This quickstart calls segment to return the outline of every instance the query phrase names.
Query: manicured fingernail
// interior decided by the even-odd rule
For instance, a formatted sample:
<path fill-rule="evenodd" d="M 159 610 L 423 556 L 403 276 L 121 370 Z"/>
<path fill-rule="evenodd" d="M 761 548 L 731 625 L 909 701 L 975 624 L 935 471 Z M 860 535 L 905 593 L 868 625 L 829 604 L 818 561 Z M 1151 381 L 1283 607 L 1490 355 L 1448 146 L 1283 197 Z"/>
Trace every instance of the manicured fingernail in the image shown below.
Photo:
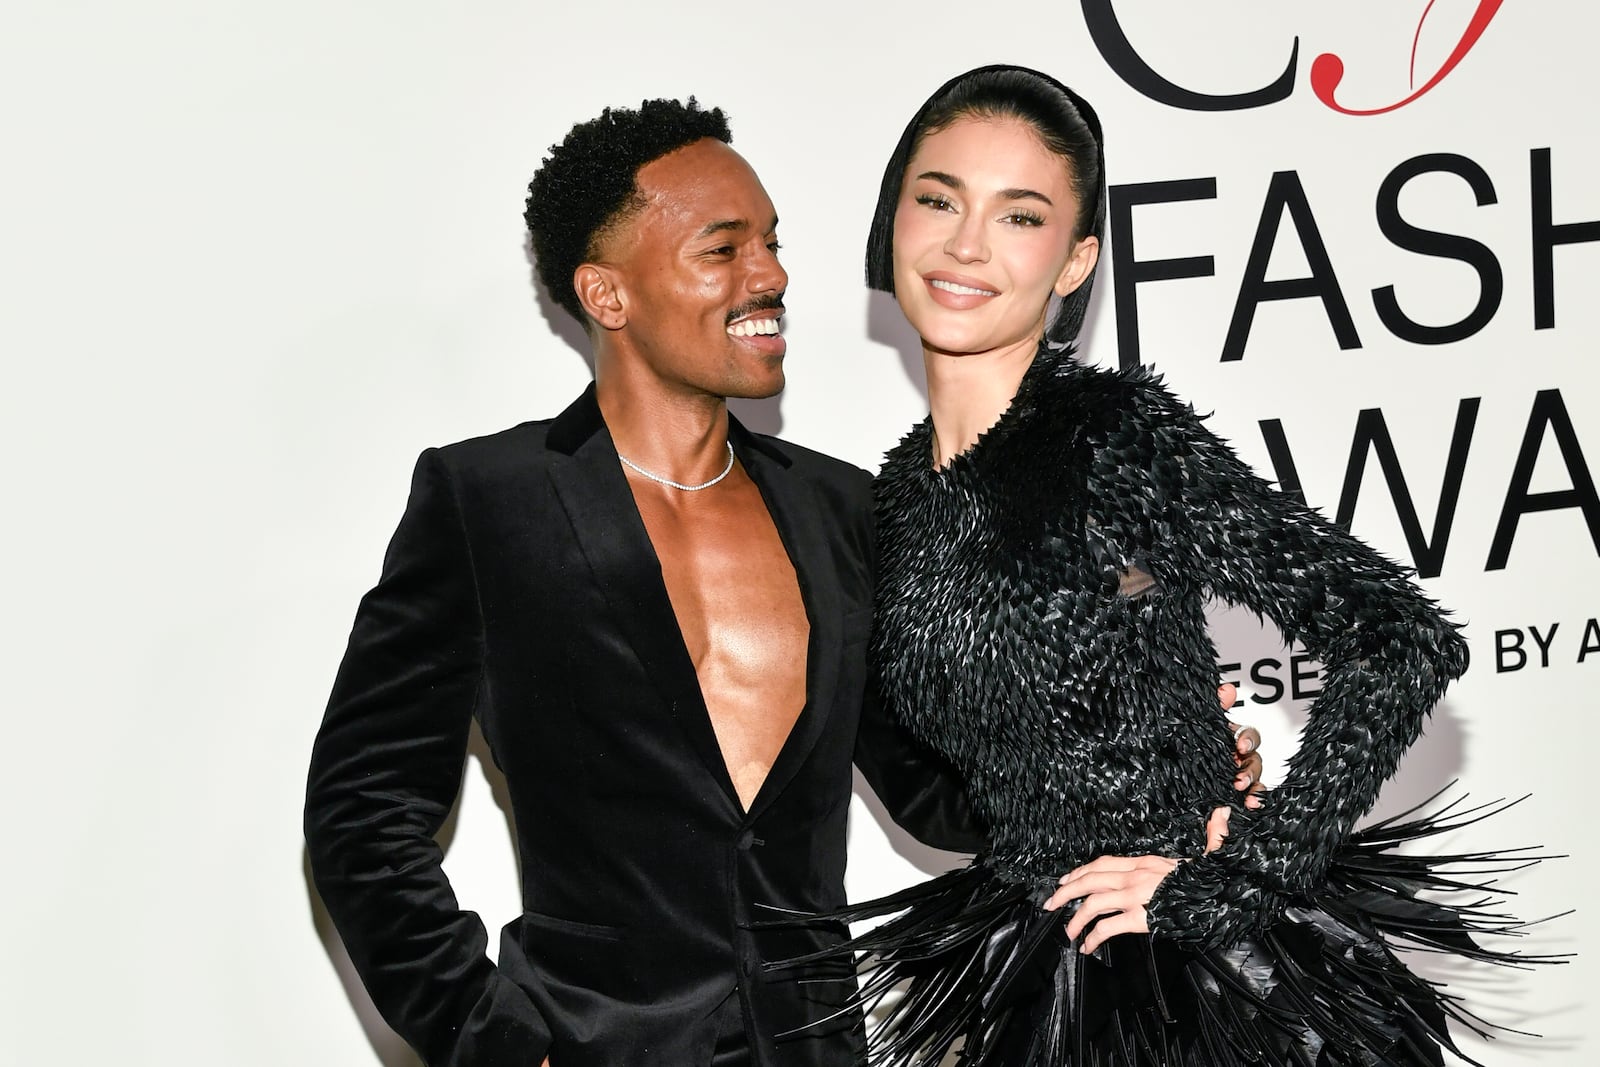
<path fill-rule="evenodd" d="M 1242 739 L 1242 743 L 1240 747 L 1242 751 L 1247 753 L 1253 751 L 1254 743 L 1254 739 L 1246 737 Z"/>

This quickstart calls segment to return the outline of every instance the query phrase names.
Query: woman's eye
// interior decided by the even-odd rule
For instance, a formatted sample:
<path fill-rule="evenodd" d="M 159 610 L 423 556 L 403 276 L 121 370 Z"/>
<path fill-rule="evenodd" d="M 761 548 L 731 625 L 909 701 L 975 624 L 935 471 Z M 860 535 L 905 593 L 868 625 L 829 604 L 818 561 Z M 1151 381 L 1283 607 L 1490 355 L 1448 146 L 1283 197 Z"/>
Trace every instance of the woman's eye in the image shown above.
<path fill-rule="evenodd" d="M 949 198 L 935 194 L 921 194 L 916 197 L 916 202 L 923 205 L 928 206 L 936 210 L 952 210 L 953 206 Z"/>
<path fill-rule="evenodd" d="M 1043 217 L 1034 213 L 1025 211 L 1014 211 L 1003 217 L 1003 221 L 1017 225 L 1030 226 L 1040 226 L 1044 224 Z"/>

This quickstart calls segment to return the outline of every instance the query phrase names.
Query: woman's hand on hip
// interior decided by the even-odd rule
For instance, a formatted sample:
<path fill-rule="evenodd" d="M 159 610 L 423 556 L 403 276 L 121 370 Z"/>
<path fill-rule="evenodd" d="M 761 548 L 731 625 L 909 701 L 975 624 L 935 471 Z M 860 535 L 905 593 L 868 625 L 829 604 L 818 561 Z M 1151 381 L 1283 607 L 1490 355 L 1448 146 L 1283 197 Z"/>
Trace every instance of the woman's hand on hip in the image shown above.
<path fill-rule="evenodd" d="M 1060 880 L 1059 887 L 1043 905 L 1046 910 L 1058 910 L 1074 899 L 1082 901 L 1065 928 L 1069 938 L 1076 940 L 1093 924 L 1078 950 L 1088 954 L 1109 938 L 1124 933 L 1149 933 L 1146 907 L 1159 884 L 1177 865 L 1178 861 L 1169 857 L 1145 855 L 1133 857 L 1103 856 L 1070 872 Z"/>
<path fill-rule="evenodd" d="M 1080 947 L 1081 952 L 1092 952 L 1108 938 L 1124 933 L 1149 933 L 1146 907 L 1160 883 L 1181 861 L 1156 854 L 1132 857 L 1103 856 L 1062 876 L 1057 890 L 1043 904 L 1044 910 L 1059 910 L 1075 898 L 1083 901 L 1065 928 L 1069 938 L 1076 940 L 1096 918 L 1100 918 Z M 1218 806 L 1207 823 L 1207 853 L 1215 851 L 1227 836 L 1227 824 L 1231 809 Z"/>
<path fill-rule="evenodd" d="M 1074 941 L 1094 924 L 1079 948 L 1083 953 L 1093 952 L 1109 938 L 1124 933 L 1149 933 L 1146 907 L 1161 881 L 1181 862 L 1165 856 L 1146 855 L 1133 857 L 1103 856 L 1062 876 L 1058 889 L 1042 904 L 1045 910 L 1058 910 L 1074 899 L 1082 901 L 1065 930 Z M 1261 774 L 1260 739 L 1255 728 L 1230 725 L 1235 735 L 1237 771 L 1234 788 L 1247 792 L 1246 807 L 1260 807 Z M 1206 853 L 1220 848 L 1228 833 L 1229 807 L 1216 807 L 1206 825 Z M 1235 699 L 1235 689 L 1230 683 L 1220 687 L 1217 694 L 1225 710 L 1230 709 Z"/>

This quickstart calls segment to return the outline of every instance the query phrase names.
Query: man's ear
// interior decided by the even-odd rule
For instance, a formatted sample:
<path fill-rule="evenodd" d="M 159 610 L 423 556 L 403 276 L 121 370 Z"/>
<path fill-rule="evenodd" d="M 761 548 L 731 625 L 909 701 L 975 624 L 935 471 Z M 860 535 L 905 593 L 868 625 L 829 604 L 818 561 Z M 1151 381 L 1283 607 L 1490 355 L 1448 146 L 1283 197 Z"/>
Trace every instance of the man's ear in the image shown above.
<path fill-rule="evenodd" d="M 1098 260 L 1099 240 L 1091 235 L 1080 239 L 1074 247 L 1065 266 L 1054 287 L 1054 292 L 1059 296 L 1065 297 L 1078 288 L 1093 270 Z"/>
<path fill-rule="evenodd" d="M 601 264 L 583 263 L 575 270 L 573 278 L 574 290 L 581 305 L 589 317 L 604 330 L 619 330 L 627 324 L 627 316 L 618 278 L 613 268 Z"/>

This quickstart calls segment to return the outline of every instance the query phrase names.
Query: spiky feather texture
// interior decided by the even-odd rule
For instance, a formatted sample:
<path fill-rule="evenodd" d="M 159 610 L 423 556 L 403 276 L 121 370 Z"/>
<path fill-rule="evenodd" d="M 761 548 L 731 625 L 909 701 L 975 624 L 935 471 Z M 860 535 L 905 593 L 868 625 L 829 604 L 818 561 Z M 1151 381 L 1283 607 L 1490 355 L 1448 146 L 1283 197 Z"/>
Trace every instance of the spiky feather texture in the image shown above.
<path fill-rule="evenodd" d="M 908 981 L 911 987 L 876 1033 L 875 1063 L 931 1065 L 960 1037 L 964 1064 L 1432 1064 L 1449 1044 L 1446 1015 L 1476 1027 L 1473 1017 L 1397 961 L 1390 941 L 1507 963 L 1523 957 L 1480 948 L 1476 934 L 1518 932 L 1517 922 L 1486 910 L 1472 880 L 1506 862 L 1493 852 L 1436 861 L 1397 854 L 1392 847 L 1452 827 L 1432 819 L 1352 833 L 1468 653 L 1456 628 L 1400 567 L 1260 479 L 1150 372 L 1094 370 L 1044 346 L 1006 413 L 975 445 L 941 470 L 931 469 L 931 423 L 919 423 L 887 457 L 876 486 L 880 559 L 874 650 L 881 690 L 893 714 L 961 771 L 992 844 L 972 868 L 831 918 L 899 915 L 847 947 L 869 957 L 863 1004 Z M 1215 696 L 1218 677 L 1204 609 L 1213 595 L 1257 612 L 1321 661 L 1327 670 L 1290 772 L 1258 812 L 1242 808 L 1231 789 L 1233 740 Z M 1061 873 L 1103 854 L 1184 857 L 1148 906 L 1153 937 L 1113 939 L 1099 964 L 1084 961 L 1037 906 Z M 1212 808 L 1234 806 L 1226 846 L 1205 856 L 1204 822 Z"/>
<path fill-rule="evenodd" d="M 1046 880 L 1099 855 L 1158 853 L 1192 859 L 1165 881 L 1149 909 L 1153 928 L 1166 940 L 1214 947 L 1259 926 L 1281 896 L 1311 888 L 1418 734 L 1425 715 L 1467 663 L 1466 644 L 1438 606 L 1407 580 L 1407 571 L 1260 479 L 1148 372 L 1095 370 L 1045 348 L 1000 422 L 942 471 L 930 468 L 930 422 L 919 423 L 889 455 L 877 483 L 880 567 L 875 655 L 884 694 L 896 716 L 960 768 L 993 835 L 992 863 L 1020 878 Z M 1224 849 L 1203 857 L 1205 815 L 1234 800 L 1231 734 L 1216 700 L 1216 654 L 1207 632 L 1204 608 L 1212 595 L 1253 610 L 1326 665 L 1323 687 L 1287 776 L 1259 811 L 1235 810 Z"/>

